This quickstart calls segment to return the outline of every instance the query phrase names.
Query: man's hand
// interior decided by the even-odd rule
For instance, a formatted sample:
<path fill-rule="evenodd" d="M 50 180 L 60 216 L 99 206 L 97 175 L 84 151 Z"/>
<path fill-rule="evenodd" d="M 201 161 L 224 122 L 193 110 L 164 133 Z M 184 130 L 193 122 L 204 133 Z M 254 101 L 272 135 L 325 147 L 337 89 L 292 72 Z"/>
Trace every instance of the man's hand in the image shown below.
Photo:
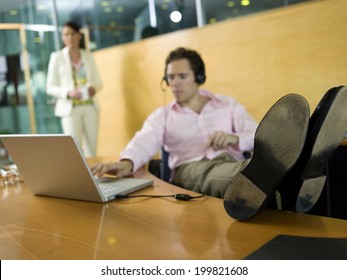
<path fill-rule="evenodd" d="M 236 146 L 238 145 L 239 138 L 236 135 L 228 134 L 222 131 L 217 131 L 215 132 L 209 136 L 208 146 L 210 146 L 215 150 L 221 150 L 226 149 L 229 145 Z"/>
<path fill-rule="evenodd" d="M 94 164 L 91 168 L 93 175 L 100 177 L 104 176 L 105 174 L 114 175 L 118 177 L 119 178 L 125 177 L 131 175 L 133 169 L 133 165 L 132 161 L 128 160 L 123 160 L 119 162 L 109 162 L 104 164 L 100 163 Z"/>

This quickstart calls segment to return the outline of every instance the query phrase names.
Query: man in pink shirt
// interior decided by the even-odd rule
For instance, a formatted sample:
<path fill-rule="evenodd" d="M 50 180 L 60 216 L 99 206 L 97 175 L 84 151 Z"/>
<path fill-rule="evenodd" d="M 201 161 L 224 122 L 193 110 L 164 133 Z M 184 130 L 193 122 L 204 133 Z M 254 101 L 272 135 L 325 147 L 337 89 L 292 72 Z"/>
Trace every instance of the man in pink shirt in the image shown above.
<path fill-rule="evenodd" d="M 170 88 L 175 98 L 173 102 L 162 108 L 157 109 L 146 119 L 141 130 L 137 132 L 120 155 L 120 161 L 94 165 L 91 169 L 94 175 L 102 176 L 107 173 L 122 177 L 130 175 L 145 164 L 163 147 L 169 154 L 169 166 L 172 172 L 171 182 L 176 185 L 203 194 L 224 198 L 224 206 L 229 215 L 240 220 L 248 219 L 254 215 L 270 201 L 279 183 L 292 167 L 298 158 L 304 146 L 309 119 L 309 105 L 304 97 L 294 94 L 284 96 L 273 106 L 258 125 L 243 106 L 233 98 L 212 93 L 199 87 L 206 81 L 204 61 L 196 51 L 179 47 L 171 52 L 166 59 L 164 80 Z M 255 150 L 251 160 L 244 160 L 243 153 Z"/>
<path fill-rule="evenodd" d="M 101 165 L 93 170 L 101 175 L 111 170 L 120 177 L 127 176 L 136 171 L 150 160 L 162 146 L 169 154 L 169 166 L 172 171 L 172 183 L 199 192 L 218 197 L 223 197 L 226 186 L 196 186 L 197 177 L 191 175 L 187 176 L 185 169 L 198 169 L 203 170 L 209 167 L 211 163 L 216 164 L 226 161 L 232 162 L 236 174 L 242 169 L 245 164 L 243 152 L 253 150 L 254 136 L 257 124 L 244 107 L 233 98 L 211 93 L 211 92 L 199 88 L 206 81 L 204 62 L 196 51 L 179 48 L 169 54 L 166 63 L 164 81 L 170 87 L 175 98 L 170 104 L 155 111 L 146 119 L 141 130 L 137 132 L 120 155 L 120 162 Z M 231 171 L 227 170 L 228 176 Z"/>

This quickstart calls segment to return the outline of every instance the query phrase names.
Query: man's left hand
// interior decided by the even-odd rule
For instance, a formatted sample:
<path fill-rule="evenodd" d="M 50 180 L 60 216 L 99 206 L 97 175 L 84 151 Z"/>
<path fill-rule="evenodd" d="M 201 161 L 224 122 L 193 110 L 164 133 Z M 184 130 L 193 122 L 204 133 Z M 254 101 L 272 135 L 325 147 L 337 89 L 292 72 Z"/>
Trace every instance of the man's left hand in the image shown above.
<path fill-rule="evenodd" d="M 236 146 L 238 145 L 239 140 L 238 136 L 231 134 L 226 133 L 222 131 L 217 131 L 215 132 L 209 136 L 209 139 L 208 146 L 210 146 L 215 150 L 221 150 L 226 149 L 229 145 Z"/>

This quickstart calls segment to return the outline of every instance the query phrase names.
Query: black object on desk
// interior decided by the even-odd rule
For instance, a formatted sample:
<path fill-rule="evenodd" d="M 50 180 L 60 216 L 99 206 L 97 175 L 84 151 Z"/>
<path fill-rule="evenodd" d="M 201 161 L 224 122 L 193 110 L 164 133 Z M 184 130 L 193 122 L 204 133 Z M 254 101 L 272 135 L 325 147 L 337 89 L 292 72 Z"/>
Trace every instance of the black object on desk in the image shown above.
<path fill-rule="evenodd" d="M 251 254 L 244 259 L 247 260 L 347 260 L 347 238 L 331 238 L 309 237 L 286 235 L 278 235 Z"/>

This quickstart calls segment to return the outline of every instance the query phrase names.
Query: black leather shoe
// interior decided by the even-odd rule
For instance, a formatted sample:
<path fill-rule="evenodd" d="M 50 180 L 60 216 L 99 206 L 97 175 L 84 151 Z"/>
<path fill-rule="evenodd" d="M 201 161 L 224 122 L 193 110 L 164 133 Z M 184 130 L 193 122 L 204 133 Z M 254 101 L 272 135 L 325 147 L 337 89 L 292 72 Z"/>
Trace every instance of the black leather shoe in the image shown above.
<path fill-rule="evenodd" d="M 249 163 L 243 171 L 236 176 L 226 190 L 224 197 L 224 206 L 227 213 L 232 217 L 238 220 L 244 220 L 249 219 L 265 207 L 275 192 L 278 185 L 295 163 L 301 152 L 305 142 L 309 119 L 309 106 L 305 98 L 296 94 L 290 94 L 283 97 L 276 103 L 272 106 L 258 126 L 255 136 L 254 148 L 253 155 Z"/>
<path fill-rule="evenodd" d="M 283 209 L 301 212 L 307 212 L 313 207 L 319 198 L 326 180 L 325 169 L 329 159 L 333 153 L 337 148 L 345 136 L 347 129 L 347 87 L 341 86 L 330 89 L 323 97 L 310 118 L 305 145 L 301 155 L 296 163 L 278 188 L 281 195 Z"/>

